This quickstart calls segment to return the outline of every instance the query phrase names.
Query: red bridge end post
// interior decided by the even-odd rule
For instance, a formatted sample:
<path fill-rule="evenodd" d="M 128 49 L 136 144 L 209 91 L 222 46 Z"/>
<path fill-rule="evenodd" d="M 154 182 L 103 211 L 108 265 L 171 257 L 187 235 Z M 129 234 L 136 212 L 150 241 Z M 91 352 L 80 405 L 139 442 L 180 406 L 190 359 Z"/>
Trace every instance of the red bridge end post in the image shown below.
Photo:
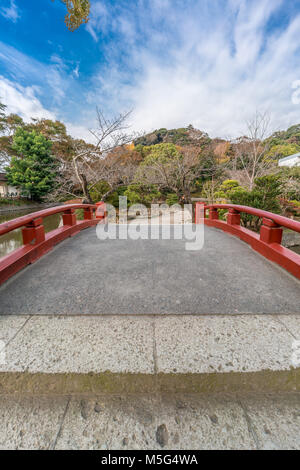
<path fill-rule="evenodd" d="M 65 210 L 65 211 L 63 214 L 63 224 L 65 225 L 72 226 L 76 225 L 76 215 L 74 209 L 67 209 L 69 210 Z"/>
<path fill-rule="evenodd" d="M 205 223 L 204 222 L 206 210 L 205 207 L 205 203 L 200 202 L 196 202 L 195 207 L 195 224 Z"/>
<path fill-rule="evenodd" d="M 227 217 L 227 223 L 230 225 L 240 225 L 240 213 L 236 210 L 232 208 L 231 210 L 230 208 Z"/>
<path fill-rule="evenodd" d="M 96 219 L 102 220 L 102 221 L 106 218 L 107 214 L 106 205 L 104 202 L 99 202 L 97 203 L 96 204 L 97 207 L 96 212 Z"/>
<path fill-rule="evenodd" d="M 218 209 L 214 207 L 210 207 L 209 210 L 209 219 L 212 220 L 218 220 L 219 218 L 219 216 Z"/>
<path fill-rule="evenodd" d="M 260 240 L 268 244 L 275 243 L 281 244 L 283 231 L 281 227 L 270 219 L 266 218 L 263 218 L 263 225 L 261 226 L 260 233 Z"/>
<path fill-rule="evenodd" d="M 92 220 L 94 218 L 93 213 L 93 208 L 91 207 L 86 207 L 88 208 L 84 208 L 84 220 Z"/>
<path fill-rule="evenodd" d="M 25 245 L 32 244 L 30 245 L 35 245 L 45 241 L 45 235 L 43 223 L 43 219 L 42 218 L 38 218 L 33 220 L 27 224 L 25 226 L 22 230 L 23 244 Z"/>

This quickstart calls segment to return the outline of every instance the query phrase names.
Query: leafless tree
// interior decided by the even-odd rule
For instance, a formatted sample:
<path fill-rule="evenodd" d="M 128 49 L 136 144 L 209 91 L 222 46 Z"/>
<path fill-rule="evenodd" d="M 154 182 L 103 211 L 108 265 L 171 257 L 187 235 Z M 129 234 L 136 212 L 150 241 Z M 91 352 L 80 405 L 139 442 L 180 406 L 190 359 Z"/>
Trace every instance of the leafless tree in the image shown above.
<path fill-rule="evenodd" d="M 207 181 L 204 183 L 202 191 L 209 204 L 213 204 L 217 201 L 216 200 L 215 194 L 218 189 L 220 183 L 218 179 L 214 178 L 213 174 L 211 178 L 211 179 Z"/>
<path fill-rule="evenodd" d="M 106 118 L 102 112 L 97 107 L 97 128 L 89 130 L 95 139 L 95 144 L 88 144 L 82 140 L 74 141 L 74 150 L 71 160 L 62 160 L 57 183 L 57 190 L 51 195 L 56 198 L 59 194 L 69 194 L 76 197 L 76 187 L 80 189 L 86 202 L 91 203 L 91 191 L 99 182 L 104 181 L 108 184 L 109 189 L 102 197 L 103 201 L 119 186 L 124 185 L 129 183 L 133 177 L 136 167 L 133 159 L 128 156 L 128 149 L 125 147 L 132 142 L 136 135 L 128 132 L 129 127 L 127 123 L 130 112 L 124 113 L 119 115 L 113 119 Z"/>
<path fill-rule="evenodd" d="M 248 131 L 247 135 L 240 138 L 234 143 L 234 147 L 235 155 L 233 160 L 234 164 L 233 172 L 238 171 L 237 167 L 240 161 L 243 175 L 239 175 L 243 178 L 250 190 L 253 189 L 255 178 L 262 176 L 268 173 L 271 167 L 275 166 L 274 161 L 267 157 L 267 152 L 269 149 L 269 145 L 266 141 L 266 139 L 270 134 L 269 130 L 270 126 L 270 118 L 267 112 L 263 113 L 257 112 L 251 121 L 246 122 Z"/>

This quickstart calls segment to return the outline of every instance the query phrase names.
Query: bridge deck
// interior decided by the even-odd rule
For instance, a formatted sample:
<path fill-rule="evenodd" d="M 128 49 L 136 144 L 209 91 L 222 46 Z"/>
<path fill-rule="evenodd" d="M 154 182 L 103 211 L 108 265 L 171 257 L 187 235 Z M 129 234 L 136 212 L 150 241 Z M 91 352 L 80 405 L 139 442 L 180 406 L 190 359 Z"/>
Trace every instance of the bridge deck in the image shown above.
<path fill-rule="evenodd" d="M 300 282 L 253 251 L 249 246 L 237 239 L 215 229 L 206 227 L 204 248 L 198 252 L 186 251 L 183 240 L 170 241 L 160 240 L 112 240 L 100 241 L 96 238 L 95 229 L 88 229 L 58 245 L 54 250 L 32 265 L 27 267 L 0 288 L 0 314 L 183 314 L 300 313 Z"/>

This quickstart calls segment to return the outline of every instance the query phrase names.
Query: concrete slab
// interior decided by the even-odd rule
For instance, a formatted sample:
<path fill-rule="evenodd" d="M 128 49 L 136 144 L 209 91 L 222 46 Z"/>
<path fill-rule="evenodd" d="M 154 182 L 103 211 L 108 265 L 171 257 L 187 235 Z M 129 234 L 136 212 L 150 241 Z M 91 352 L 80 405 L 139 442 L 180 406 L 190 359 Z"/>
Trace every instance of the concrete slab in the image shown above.
<path fill-rule="evenodd" d="M 28 320 L 31 317 L 27 316 L 13 316 L 9 317 L 0 315 L 0 340 L 7 344 L 11 341 L 26 324 Z"/>
<path fill-rule="evenodd" d="M 157 362 L 157 371 L 163 373 L 177 373 L 252 372 L 262 370 L 289 370 L 292 365 L 293 343 L 293 337 L 287 330 L 285 326 L 281 321 L 285 322 L 285 316 L 256 315 L 244 315 L 234 317 L 226 316 L 178 317 L 174 316 L 168 317 L 156 317 L 155 322 L 155 331 Z M 300 316 L 292 316 L 291 320 L 298 328 L 300 324 Z"/>
<path fill-rule="evenodd" d="M 177 397 L 155 396 L 124 397 L 120 396 L 109 400 L 98 398 L 90 399 L 72 400 L 69 407 L 61 434 L 57 442 L 57 449 L 144 449 L 160 450 L 164 449 L 209 449 L 213 448 L 226 449 L 232 448 L 249 449 L 255 448 L 255 444 L 249 435 L 246 421 L 242 410 L 238 403 L 232 398 L 224 397 L 195 397 L 181 396 Z"/>
<path fill-rule="evenodd" d="M 111 317 L 107 316 L 97 317 L 52 317 L 34 316 L 30 320 L 14 340 L 6 347 L 6 365 L 0 365 L 0 371 L 4 371 L 57 374 L 62 373 L 103 373 L 107 371 L 111 373 L 126 373 L 152 374 L 154 370 L 153 349 L 153 326 L 151 318 L 121 317 Z M 10 318 L 14 322 L 18 317 L 7 317 L 7 325 Z"/>
<path fill-rule="evenodd" d="M 268 450 L 297 450 L 300 446 L 300 394 L 291 394 L 290 396 L 274 395 L 264 395 L 241 398 L 240 402 L 243 407 L 248 418 L 250 427 L 256 442 L 259 449 Z"/>
<path fill-rule="evenodd" d="M 31 317 L 5 347 L 5 361 L 0 364 L 0 394 L 35 394 L 126 393 L 165 391 L 190 392 L 247 391 L 252 390 L 275 391 L 300 390 L 300 368 L 293 363 L 293 336 L 281 321 L 283 316 L 274 315 L 254 316 L 175 316 L 171 317 L 131 316 L 110 316 L 50 317 L 42 315 Z M 300 316 L 294 316 L 294 322 L 300 321 Z M 16 318 L 8 315 L 7 320 Z"/>
<path fill-rule="evenodd" d="M 300 323 L 299 316 L 293 316 L 295 315 L 290 316 L 289 315 L 285 316 L 281 316 L 277 318 L 277 321 L 281 322 L 281 324 L 285 326 L 287 330 L 291 335 L 296 340 L 300 341 Z"/>
<path fill-rule="evenodd" d="M 10 396 L 0 396 L 0 449 L 20 450 L 33 449 L 45 450 L 53 448 L 56 443 L 56 439 L 63 421 L 66 408 L 68 401 L 67 397 L 46 398 L 42 397 L 36 398 L 29 397 L 13 398 Z"/>
<path fill-rule="evenodd" d="M 300 282 L 256 253 L 246 244 L 235 238 L 215 229 L 206 227 L 204 248 L 197 252 L 185 251 L 185 240 L 109 240 L 101 241 L 97 239 L 95 228 L 88 229 L 58 245 L 54 250 L 34 264 L 26 268 L 0 288 L 0 314 L 92 314 L 228 314 L 251 313 L 255 314 L 270 313 L 300 313 Z"/>
<path fill-rule="evenodd" d="M 138 395 L 123 396 L 94 395 L 89 397 L 55 397 L 16 398 L 0 396 L 0 449 L 79 449 L 112 450 L 149 449 L 153 450 L 244 449 L 300 449 L 299 422 L 300 417 L 299 410 L 300 399 L 299 394 L 255 394 L 238 396 L 221 394 L 215 395 L 162 394 L 148 395 Z"/>

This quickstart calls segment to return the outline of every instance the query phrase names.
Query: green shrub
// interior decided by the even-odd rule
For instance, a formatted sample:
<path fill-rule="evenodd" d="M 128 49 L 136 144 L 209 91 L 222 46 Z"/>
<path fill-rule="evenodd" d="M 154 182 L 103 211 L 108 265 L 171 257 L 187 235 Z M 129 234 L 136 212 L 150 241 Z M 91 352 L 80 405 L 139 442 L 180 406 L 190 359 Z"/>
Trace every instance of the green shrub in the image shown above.
<path fill-rule="evenodd" d="M 166 198 L 166 203 L 170 206 L 175 205 L 173 204 L 178 204 L 179 202 L 178 196 L 174 193 L 168 193 L 167 197 Z"/>
<path fill-rule="evenodd" d="M 109 184 L 104 181 L 100 181 L 94 186 L 90 189 L 89 187 L 89 192 L 93 203 L 97 203 L 97 202 L 101 201 L 102 196 L 109 190 Z"/>
<path fill-rule="evenodd" d="M 243 190 L 235 190 L 228 193 L 230 199 L 233 204 L 249 206 L 275 213 L 281 213 L 281 207 L 279 201 L 279 197 L 282 191 L 280 175 L 268 175 L 257 179 L 256 177 L 254 189 L 251 191 Z M 262 222 L 261 218 L 247 214 L 241 212 L 241 221 L 244 226 L 258 232 Z"/>
<path fill-rule="evenodd" d="M 128 186 L 127 190 L 125 191 L 124 195 L 127 196 L 129 205 L 140 203 L 147 205 L 157 202 L 160 198 L 162 194 L 158 190 L 156 185 L 137 184 L 133 184 Z"/>

